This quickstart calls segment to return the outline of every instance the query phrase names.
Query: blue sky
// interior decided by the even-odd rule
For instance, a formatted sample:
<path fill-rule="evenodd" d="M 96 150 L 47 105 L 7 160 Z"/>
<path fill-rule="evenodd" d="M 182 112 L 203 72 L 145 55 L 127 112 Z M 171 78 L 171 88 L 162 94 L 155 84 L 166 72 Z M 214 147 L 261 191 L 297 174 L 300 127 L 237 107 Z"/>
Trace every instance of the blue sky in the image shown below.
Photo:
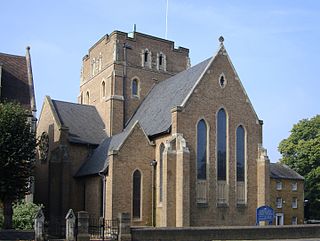
<path fill-rule="evenodd" d="M 313 0 L 225 1 L 208 0 L 190 1 L 169 0 L 168 31 L 168 39 L 175 41 L 176 45 L 189 48 L 192 65 L 213 55 L 218 47 L 218 39 L 220 35 L 224 36 L 227 50 L 258 115 L 264 122 L 263 140 L 271 161 L 275 162 L 281 157 L 276 148 L 280 141 L 288 136 L 293 124 L 304 118 L 309 118 L 320 113 L 320 60 L 320 1 Z M 2 2 L 0 20 L 1 25 L 0 52 L 24 55 L 26 46 L 30 44 L 38 110 L 40 112 L 44 96 L 49 94 L 51 98 L 75 102 L 78 95 L 81 63 L 82 58 L 90 47 L 102 36 L 115 30 L 131 32 L 133 24 L 137 24 L 137 31 L 165 38 L 165 18 L 166 0 L 138 0 L 134 1 L 86 0 L 43 1 L 37 0 L 11 0 Z"/>

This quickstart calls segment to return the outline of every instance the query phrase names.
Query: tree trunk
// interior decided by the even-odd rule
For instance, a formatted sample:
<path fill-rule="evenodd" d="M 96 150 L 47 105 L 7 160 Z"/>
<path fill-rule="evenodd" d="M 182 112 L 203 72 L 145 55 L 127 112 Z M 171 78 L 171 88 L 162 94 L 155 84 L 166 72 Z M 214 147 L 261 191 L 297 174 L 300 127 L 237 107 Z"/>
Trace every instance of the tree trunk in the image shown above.
<path fill-rule="evenodd" d="M 12 229 L 12 218 L 13 214 L 12 201 L 10 200 L 5 200 L 3 205 L 4 207 L 3 211 L 4 217 L 4 221 L 3 228 L 6 229 Z"/>

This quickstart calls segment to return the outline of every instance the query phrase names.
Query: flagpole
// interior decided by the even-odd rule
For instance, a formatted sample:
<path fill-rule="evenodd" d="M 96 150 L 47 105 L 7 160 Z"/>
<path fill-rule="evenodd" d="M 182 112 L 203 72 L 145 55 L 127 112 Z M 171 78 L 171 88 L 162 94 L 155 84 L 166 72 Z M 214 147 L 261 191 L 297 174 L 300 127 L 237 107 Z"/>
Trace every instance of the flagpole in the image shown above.
<path fill-rule="evenodd" d="M 168 10 L 169 0 L 167 0 L 166 9 L 166 26 L 165 35 L 165 39 L 167 39 L 168 27 Z"/>

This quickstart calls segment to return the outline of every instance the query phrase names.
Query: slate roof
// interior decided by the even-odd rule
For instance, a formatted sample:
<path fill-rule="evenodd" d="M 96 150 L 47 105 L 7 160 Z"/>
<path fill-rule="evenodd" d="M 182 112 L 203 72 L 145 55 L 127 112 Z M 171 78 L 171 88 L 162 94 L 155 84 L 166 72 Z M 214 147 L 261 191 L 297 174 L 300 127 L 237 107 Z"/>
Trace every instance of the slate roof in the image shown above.
<path fill-rule="evenodd" d="M 171 110 L 173 107 L 180 106 L 184 100 L 186 98 L 201 75 L 210 62 L 211 58 L 210 58 L 174 76 L 155 85 L 143 101 L 133 116 L 129 121 L 126 128 L 131 128 L 136 121 L 139 121 L 139 123 L 147 135 L 151 136 L 168 131 L 171 126 Z"/>
<path fill-rule="evenodd" d="M 131 129 L 138 121 L 140 125 L 145 132 L 147 136 L 151 136 L 165 132 L 169 130 L 171 126 L 171 109 L 177 106 L 181 106 L 184 100 L 190 93 L 192 89 L 210 62 L 211 58 L 210 58 L 174 76 L 155 85 L 143 101 L 128 123 L 124 131 L 111 137 L 107 138 L 94 150 L 93 154 L 84 164 L 79 170 L 76 175 L 77 177 L 97 174 L 104 171 L 108 165 L 108 159 L 107 155 L 109 151 L 118 149 L 129 135 Z"/>
<path fill-rule="evenodd" d="M 100 144 L 102 140 L 108 136 L 104 130 L 105 126 L 98 112 L 94 106 L 73 103 L 55 100 L 52 100 L 53 105 L 57 114 L 62 125 L 69 128 L 69 141 L 74 143 L 87 144 Z"/>
<path fill-rule="evenodd" d="M 290 168 L 286 165 L 278 163 L 270 163 L 270 177 L 276 179 L 287 179 L 300 180 L 304 180 L 304 178 L 295 171 Z"/>
<path fill-rule="evenodd" d="M 94 151 L 91 157 L 84 163 L 76 174 L 75 176 L 78 177 L 92 175 L 100 173 L 105 171 L 109 163 L 108 156 L 108 152 L 112 150 L 117 150 L 122 143 L 123 139 L 124 141 L 128 135 L 129 135 L 130 131 L 125 131 L 118 134 L 108 138 L 105 138 L 102 142 Z"/>
<path fill-rule="evenodd" d="M 0 53 L 0 65 L 2 66 L 1 81 L 1 100 L 7 100 L 11 101 L 15 100 L 22 104 L 25 107 L 30 110 L 31 108 L 30 100 L 31 96 L 30 97 L 28 78 L 28 73 L 26 57 L 25 56 L 9 55 L 11 54 Z"/>

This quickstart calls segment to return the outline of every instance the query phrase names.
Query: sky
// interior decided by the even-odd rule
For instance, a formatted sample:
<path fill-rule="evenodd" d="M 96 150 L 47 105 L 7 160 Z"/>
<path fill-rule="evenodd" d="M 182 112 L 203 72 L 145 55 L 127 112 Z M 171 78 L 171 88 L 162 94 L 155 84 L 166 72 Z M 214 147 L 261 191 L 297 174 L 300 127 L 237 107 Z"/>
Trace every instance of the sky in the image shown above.
<path fill-rule="evenodd" d="M 263 120 L 263 145 L 267 150 L 271 162 L 275 162 L 282 158 L 277 148 L 281 140 L 288 137 L 292 126 L 300 120 L 320 114 L 320 39 L 320 1 L 312 0 L 268 0 L 254 1 L 244 0 L 240 1 L 232 0 L 227 1 L 205 0 L 169 0 L 167 37 L 175 42 L 176 46 L 182 46 L 190 49 L 191 64 L 194 65 L 215 54 L 219 46 L 218 37 L 224 35 L 224 44 L 259 118 Z M 25 56 L 26 46 L 31 46 L 31 55 L 38 113 L 40 113 L 44 97 L 48 95 L 55 99 L 76 102 L 79 91 L 80 74 L 82 58 L 93 44 L 103 36 L 115 30 L 130 32 L 136 23 L 137 31 L 163 38 L 166 32 L 166 8 L 167 0 L 124 0 L 120 1 L 100 0 L 27 0 L 1 1 L 1 15 L 0 52 Z"/>

